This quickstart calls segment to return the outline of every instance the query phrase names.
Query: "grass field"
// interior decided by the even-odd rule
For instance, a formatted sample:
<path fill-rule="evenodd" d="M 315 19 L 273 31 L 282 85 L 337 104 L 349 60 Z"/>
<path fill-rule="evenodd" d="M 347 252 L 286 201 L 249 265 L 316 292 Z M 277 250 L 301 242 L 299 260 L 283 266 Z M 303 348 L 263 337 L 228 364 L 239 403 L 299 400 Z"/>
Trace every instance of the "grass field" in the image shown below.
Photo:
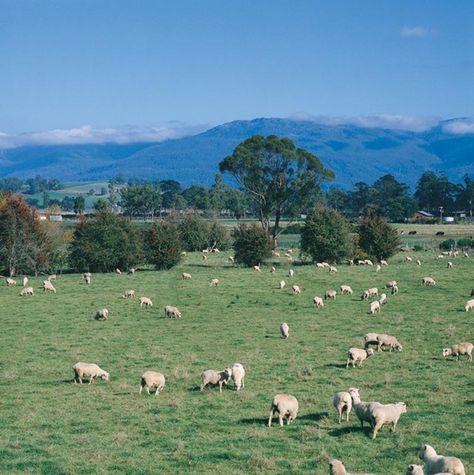
<path fill-rule="evenodd" d="M 243 474 L 264 473 L 287 474 L 327 474 L 327 457 L 342 458 L 350 471 L 388 475 L 403 475 L 409 463 L 418 463 L 417 453 L 422 443 L 432 444 L 440 453 L 458 456 L 464 461 L 467 474 L 474 474 L 474 363 L 442 358 L 440 349 L 455 342 L 474 341 L 474 314 L 462 310 L 474 283 L 474 259 L 454 258 L 455 269 L 447 270 L 445 261 L 434 260 L 435 254 L 412 254 L 423 261 L 422 268 L 403 262 L 400 255 L 378 274 L 372 268 L 341 266 L 335 276 L 311 266 L 294 266 L 295 278 L 286 277 L 290 265 L 281 259 L 274 275 L 265 266 L 261 273 L 228 265 L 226 254 L 211 255 L 206 266 L 198 254 L 189 254 L 181 265 L 167 272 L 141 270 L 135 275 L 93 275 L 92 284 L 87 287 L 76 273 L 57 277 L 57 294 L 45 295 L 40 290 L 42 278 L 31 278 L 37 294 L 33 297 L 19 297 L 19 289 L 0 285 L 1 318 L 0 355 L 0 473 L 61 474 Z M 376 440 L 371 439 L 368 427 L 362 431 L 353 413 L 350 422 L 339 424 L 331 400 L 334 393 L 352 386 L 360 388 L 362 399 L 386 403 L 406 401 L 409 413 L 402 415 L 395 434 L 384 428 Z M 396 335 L 404 346 L 404 352 L 376 354 L 359 369 L 345 369 L 346 349 L 362 345 L 362 336 L 370 331 Z M 217 388 L 199 392 L 200 374 L 204 369 L 221 369 L 238 361 L 247 369 L 246 386 L 238 393 L 231 384 L 220 395 Z M 297 396 L 300 405 L 299 416 L 290 427 L 266 426 L 272 397 L 279 392 Z M 363 289 L 374 286 L 381 288 L 387 280 L 399 280 L 400 294 L 391 298 L 377 317 L 367 314 L 368 305 L 358 298 Z M 72 365 L 78 361 L 95 362 L 111 373 L 111 381 L 79 386 L 72 383 Z M 138 394 L 140 376 L 147 368 L 165 373 L 167 386 L 159 397 Z M 312 304 L 312 298 L 344 283 L 353 286 L 354 296 L 341 296 L 318 311 Z M 155 307 L 141 310 L 136 299 L 119 299 L 124 289 L 135 289 L 138 296 L 152 297 Z M 169 304 L 180 307 L 183 319 L 164 319 L 163 306 Z M 110 310 L 109 321 L 94 321 L 95 312 L 104 306 Z M 284 320 L 291 326 L 289 340 L 279 338 L 279 325 Z M 423 276 L 432 276 L 439 282 L 437 288 L 421 287 L 420 282 Z M 292 296 L 290 282 L 301 285 L 302 295 Z M 208 282 L 214 277 L 220 278 L 220 287 L 210 288 Z M 183 270 L 194 275 L 191 281 L 179 280 Z M 283 278 L 288 284 L 284 290 L 277 290 L 277 282 Z"/>

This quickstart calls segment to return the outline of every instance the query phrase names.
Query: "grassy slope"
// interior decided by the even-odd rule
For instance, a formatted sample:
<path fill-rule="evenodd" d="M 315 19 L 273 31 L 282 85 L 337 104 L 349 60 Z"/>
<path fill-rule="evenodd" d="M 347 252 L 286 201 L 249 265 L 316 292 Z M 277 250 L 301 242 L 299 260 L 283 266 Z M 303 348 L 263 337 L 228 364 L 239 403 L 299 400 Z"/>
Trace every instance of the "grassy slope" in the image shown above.
<path fill-rule="evenodd" d="M 379 274 L 372 269 L 340 266 L 338 275 L 330 275 L 312 266 L 296 267 L 293 281 L 303 288 L 300 297 L 276 289 L 276 283 L 287 275 L 288 263 L 282 261 L 276 274 L 228 267 L 225 254 L 212 255 L 204 267 L 199 255 L 189 255 L 183 264 L 168 272 L 139 271 L 136 275 L 94 275 L 90 288 L 76 275 L 60 276 L 56 284 L 58 294 L 19 298 L 17 289 L 0 286 L 2 332 L 0 338 L 0 472 L 45 474 L 100 473 L 227 473 L 327 474 L 326 456 L 342 458 L 351 471 L 401 475 L 409 463 L 417 463 L 417 450 L 422 443 L 430 443 L 442 453 L 462 457 L 468 474 L 474 472 L 474 395 L 474 364 L 441 358 L 441 348 L 455 342 L 474 340 L 473 315 L 462 310 L 472 285 L 474 259 L 456 258 L 454 270 L 445 269 L 446 262 L 434 260 L 433 255 L 422 253 L 423 268 L 400 262 L 401 256 Z M 409 412 L 401 417 L 396 435 L 385 430 L 372 442 L 367 429 L 362 431 L 353 414 L 350 422 L 339 425 L 331 401 L 333 392 L 359 386 L 363 399 L 389 403 L 404 400 L 409 404 Z M 355 370 L 343 368 L 348 347 L 361 345 L 361 338 L 368 331 L 395 333 L 406 347 L 402 353 L 377 355 Z M 208 368 L 221 369 L 237 360 L 247 368 L 246 388 L 238 394 L 231 386 L 220 395 L 217 389 L 199 392 L 200 372 Z M 292 427 L 266 426 L 271 398 L 279 392 L 294 394 L 300 402 L 300 413 Z M 367 314 L 367 304 L 356 297 L 365 287 L 381 286 L 390 278 L 400 280 L 400 292 L 374 317 Z M 72 384 L 72 365 L 78 361 L 96 362 L 111 373 L 111 382 L 79 386 Z M 139 377 L 146 368 L 161 371 L 167 376 L 167 385 L 160 397 L 138 395 Z M 343 283 L 351 284 L 357 295 L 338 298 L 316 311 L 311 298 Z M 153 309 L 140 309 L 136 300 L 121 301 L 119 294 L 128 287 L 155 300 Z M 182 320 L 164 319 L 163 305 L 177 305 L 183 312 Z M 105 306 L 111 311 L 108 322 L 94 321 L 95 310 Z M 422 288 L 419 280 L 429 274 L 440 282 L 437 288 Z M 292 329 L 288 341 L 279 339 L 279 324 L 286 320 Z M 191 272 L 194 279 L 184 282 L 178 278 L 183 270 Z M 207 286 L 213 276 L 222 281 L 218 289 Z M 37 290 L 42 280 L 30 279 Z"/>

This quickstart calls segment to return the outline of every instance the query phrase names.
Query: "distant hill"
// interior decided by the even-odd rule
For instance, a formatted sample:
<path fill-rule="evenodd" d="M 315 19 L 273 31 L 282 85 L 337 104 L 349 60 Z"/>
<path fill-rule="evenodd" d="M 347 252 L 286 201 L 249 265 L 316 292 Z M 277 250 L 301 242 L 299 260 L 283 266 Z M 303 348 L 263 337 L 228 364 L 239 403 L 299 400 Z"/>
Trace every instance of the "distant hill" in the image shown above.
<path fill-rule="evenodd" d="M 351 125 L 324 125 L 312 121 L 271 118 L 261 118 L 248 121 L 236 121 L 217 126 L 197 135 L 156 143 L 84 145 L 28 146 L 0 150 L 0 176 L 29 177 L 38 174 L 51 178 L 85 181 L 108 179 L 121 172 L 128 177 L 175 179 L 186 185 L 212 183 L 220 161 L 232 151 L 241 141 L 255 134 L 287 136 L 293 139 L 298 146 L 312 151 L 330 168 L 336 172 L 336 185 L 350 187 L 358 181 L 372 182 L 383 174 L 390 173 L 406 183 L 414 184 L 422 172 L 428 169 L 445 171 L 452 180 L 460 181 L 465 173 L 474 174 L 474 134 L 455 135 L 444 132 L 442 124 L 426 132 L 414 132 L 376 128 L 364 128 Z"/>

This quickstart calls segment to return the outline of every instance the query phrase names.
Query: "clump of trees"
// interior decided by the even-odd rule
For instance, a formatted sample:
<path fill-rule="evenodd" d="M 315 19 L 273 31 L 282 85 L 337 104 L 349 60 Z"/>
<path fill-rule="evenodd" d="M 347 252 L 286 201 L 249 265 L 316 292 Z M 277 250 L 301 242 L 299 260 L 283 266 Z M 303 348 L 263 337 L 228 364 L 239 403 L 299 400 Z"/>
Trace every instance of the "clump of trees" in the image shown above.
<path fill-rule="evenodd" d="M 232 235 L 234 240 L 235 262 L 243 264 L 246 266 L 252 266 L 260 264 L 265 259 L 271 256 L 271 242 L 268 236 L 262 228 L 254 224 L 250 225 L 241 224 L 235 228 Z"/>
<path fill-rule="evenodd" d="M 147 261 L 155 266 L 156 269 L 161 270 L 169 269 L 178 264 L 181 259 L 181 253 L 183 248 L 183 244 L 180 238 L 178 226 L 175 221 L 169 219 L 162 221 L 156 222 L 149 231 L 146 237 L 146 253 Z"/>

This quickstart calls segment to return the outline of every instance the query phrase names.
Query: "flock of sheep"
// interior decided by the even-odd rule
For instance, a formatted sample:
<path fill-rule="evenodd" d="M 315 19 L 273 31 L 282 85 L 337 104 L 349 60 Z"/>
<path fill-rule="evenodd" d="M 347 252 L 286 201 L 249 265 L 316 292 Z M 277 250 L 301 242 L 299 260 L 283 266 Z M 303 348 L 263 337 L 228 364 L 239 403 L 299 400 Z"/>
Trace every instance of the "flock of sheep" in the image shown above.
<path fill-rule="evenodd" d="M 364 421 L 372 427 L 372 436 L 374 440 L 384 425 L 390 425 L 393 433 L 401 416 L 407 412 L 407 406 L 404 401 L 385 405 L 374 401 L 367 402 L 361 401 L 359 389 L 352 387 L 345 391 L 337 392 L 333 398 L 333 404 L 338 414 L 339 424 L 345 419 L 347 423 L 353 409 L 363 428 Z M 458 458 L 439 455 L 431 445 L 424 445 L 418 455 L 425 465 L 409 465 L 406 475 L 433 475 L 437 474 L 466 475 L 463 463 Z M 346 368 L 361 366 L 366 359 L 385 349 L 402 352 L 403 347 L 396 337 L 386 334 L 368 333 L 363 338 L 364 348 L 350 348 L 347 353 Z M 232 380 L 236 391 L 244 390 L 246 373 L 242 364 L 236 363 L 220 371 L 208 370 L 202 371 L 200 390 L 204 391 L 207 386 L 219 386 L 219 391 Z M 299 406 L 297 398 L 288 394 L 278 394 L 273 397 L 267 426 L 271 426 L 274 415 L 278 414 L 280 427 L 284 425 L 284 418 L 290 425 L 297 417 Z M 73 367 L 75 383 L 83 384 L 83 378 L 88 379 L 91 385 L 95 379 L 110 380 L 110 374 L 94 363 L 77 362 Z M 166 379 L 162 373 L 155 371 L 146 371 L 141 375 L 139 393 L 144 389 L 149 394 L 152 389 L 157 397 L 165 387 Z M 386 292 L 379 295 L 378 288 L 374 287 L 363 291 L 360 297 L 361 301 L 369 301 L 369 313 L 375 315 L 388 300 Z M 464 355 L 472 362 L 473 343 L 463 342 L 441 350 L 444 357 L 453 356 L 458 359 Z M 312 299 L 316 307 L 324 307 L 327 301 L 335 300 L 338 294 L 336 290 L 330 289 L 325 292 L 324 297 L 316 296 Z M 329 461 L 329 473 L 333 475 L 348 475 L 343 462 L 334 459 Z M 181 312 L 177 307 L 168 305 L 164 309 L 165 317 L 182 318 Z M 57 292 L 51 281 L 56 281 L 56 275 L 52 274 L 44 281 L 42 287 L 44 292 Z M 28 285 L 28 278 L 24 277 L 20 296 L 34 296 L 34 288 Z M 386 288 L 393 296 L 399 293 L 398 283 L 392 279 L 386 283 Z M 283 339 L 288 339 L 290 334 L 290 325 L 283 321 L 280 326 L 280 334 Z M 98 310 L 95 316 L 96 320 L 108 320 L 110 310 L 103 308 Z M 324 269 L 333 274 L 338 272 L 336 267 L 324 262 L 316 263 L 317 268 Z M 355 294 L 351 286 L 344 284 L 339 286 L 339 294 L 343 296 Z M 140 307 L 152 307 L 153 303 L 150 297 L 142 296 L 138 299 Z M 349 265 L 374 266 L 373 261 L 367 260 L 349 261 Z M 422 286 L 437 286 L 436 280 L 428 276 L 422 279 Z M 130 289 L 124 291 L 120 298 L 127 299 L 135 298 L 135 291 Z M 90 285 L 92 281 L 92 274 L 87 272 L 82 275 L 85 284 Z M 474 310 L 474 298 L 466 302 L 465 312 Z M 376 273 L 388 265 L 388 261 L 382 260 L 376 266 Z M 294 295 L 299 295 L 302 291 L 299 285 L 293 284 L 291 288 Z M 192 279 L 191 273 L 183 272 L 181 278 L 185 281 Z M 208 283 L 211 288 L 219 285 L 219 280 L 214 278 Z M 6 278 L 7 286 L 14 286 L 18 283 L 11 278 Z M 278 285 L 278 289 L 284 289 L 287 283 L 282 279 Z M 293 278 L 296 274 L 291 268 L 288 273 L 288 277 Z M 261 265 L 253 267 L 255 271 L 261 272 Z M 459 253 L 446 253 L 456 258 Z M 443 259 L 447 255 L 441 254 L 436 258 Z M 291 251 L 284 255 L 291 259 Z M 275 267 L 271 267 L 271 273 L 277 272 Z M 448 268 L 453 268 L 452 262 L 448 262 Z M 130 269 L 129 273 L 134 274 L 136 269 Z M 407 256 L 406 261 L 411 262 L 412 258 Z M 416 264 L 421 266 L 421 262 L 417 259 Z M 115 273 L 122 274 L 118 268 Z M 470 295 L 474 296 L 474 288 Z M 280 257 L 275 251 L 274 256 Z M 233 258 L 228 259 L 233 264 Z M 376 350 L 370 346 L 375 345 Z"/>

